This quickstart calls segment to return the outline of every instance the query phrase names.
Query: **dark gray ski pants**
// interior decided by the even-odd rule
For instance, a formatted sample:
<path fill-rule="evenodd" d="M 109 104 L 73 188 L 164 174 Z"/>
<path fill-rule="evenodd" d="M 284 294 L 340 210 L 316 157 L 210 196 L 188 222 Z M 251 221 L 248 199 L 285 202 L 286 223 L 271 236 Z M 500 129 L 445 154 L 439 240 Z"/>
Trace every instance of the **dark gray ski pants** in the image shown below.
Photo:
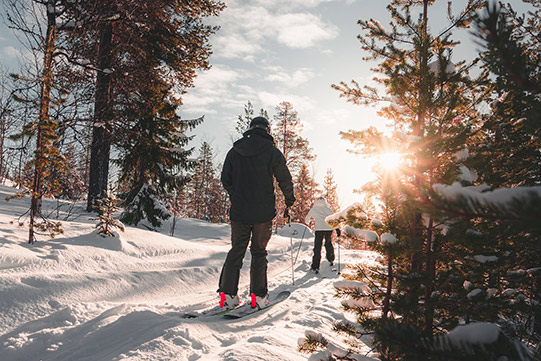
<path fill-rule="evenodd" d="M 264 296 L 268 293 L 267 284 L 267 253 L 266 248 L 271 237 L 272 231 L 272 221 L 258 224 L 251 224 L 231 221 L 231 238 L 232 248 L 228 253 L 221 272 L 219 284 L 219 291 L 233 296 L 238 293 L 238 287 L 240 272 L 248 245 L 250 244 L 251 261 L 250 274 L 250 293 L 254 293 L 257 296 Z"/>
<path fill-rule="evenodd" d="M 321 253 L 323 238 L 325 238 L 325 242 L 326 256 L 327 260 L 332 264 L 335 258 L 334 251 L 331 239 L 332 234 L 332 230 L 327 231 L 315 231 L 315 236 L 312 262 L 311 269 L 319 270 L 321 259 Z"/>

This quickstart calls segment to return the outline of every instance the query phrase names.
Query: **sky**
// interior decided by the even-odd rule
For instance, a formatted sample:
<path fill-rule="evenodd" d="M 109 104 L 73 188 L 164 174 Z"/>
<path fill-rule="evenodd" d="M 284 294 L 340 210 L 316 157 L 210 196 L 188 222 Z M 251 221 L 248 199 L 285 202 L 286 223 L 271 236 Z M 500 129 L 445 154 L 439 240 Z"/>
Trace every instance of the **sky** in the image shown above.
<path fill-rule="evenodd" d="M 373 125 L 383 131 L 389 130 L 388 121 L 377 116 L 377 109 L 347 103 L 331 85 L 356 80 L 362 85 L 373 84 L 371 68 L 377 64 L 361 59 L 368 54 L 362 52 L 357 36 L 360 30 L 357 20 L 373 18 L 385 25 L 391 20 L 386 9 L 387 1 L 352 0 L 260 0 L 242 1 L 226 1 L 228 7 L 214 22 L 222 27 L 212 39 L 214 53 L 211 58 L 212 69 L 200 75 L 184 99 L 183 116 L 194 117 L 205 114 L 205 122 L 197 129 L 198 139 L 210 141 L 216 151 L 218 162 L 223 158 L 235 137 L 235 127 L 238 115 L 243 114 L 244 105 L 250 100 L 256 109 L 265 108 L 271 118 L 276 114 L 275 107 L 282 101 L 292 102 L 304 127 L 301 136 L 308 140 L 317 157 L 312 166 L 316 181 L 321 184 L 328 168 L 332 169 L 342 208 L 362 198 L 352 192 L 374 177 L 371 169 L 373 162 L 347 151 L 352 148 L 350 143 L 340 137 L 339 131 L 360 130 Z M 444 19 L 446 2 L 440 1 L 434 6 L 435 23 Z"/>
<path fill-rule="evenodd" d="M 373 84 L 374 73 L 370 70 L 376 63 L 365 61 L 357 36 L 360 31 L 357 20 L 377 19 L 385 28 L 390 19 L 386 8 L 388 1 L 354 0 L 232 0 L 226 2 L 227 7 L 220 15 L 208 21 L 222 28 L 210 38 L 214 53 L 210 58 L 211 70 L 199 73 L 192 88 L 184 95 L 180 115 L 187 119 L 205 116 L 205 121 L 194 130 L 195 138 L 191 145 L 198 148 L 203 141 L 208 141 L 216 153 L 215 163 L 219 165 L 238 136 L 235 132 L 237 117 L 244 113 L 244 105 L 250 100 L 256 109 L 265 108 L 271 120 L 276 113 L 275 108 L 282 101 L 291 102 L 304 127 L 301 136 L 307 139 L 317 158 L 312 165 L 313 175 L 320 185 L 328 169 L 332 169 L 342 208 L 362 198 L 352 192 L 374 177 L 371 168 L 373 162 L 348 152 L 351 147 L 350 143 L 340 137 L 339 131 L 359 130 L 374 126 L 383 131 L 389 130 L 389 121 L 378 116 L 375 108 L 348 103 L 330 85 L 355 80 L 362 85 Z M 21 55 L 21 47 L 2 23 L 0 27 L 0 63 L 14 64 Z M 454 50 L 454 63 L 475 57 L 477 52 L 472 33 L 460 30 L 453 38 L 464 43 Z M 429 11 L 433 33 L 445 27 L 447 1 L 438 0 Z M 455 15 L 462 7 L 466 0 L 452 1 Z M 513 5 L 520 10 L 522 2 L 512 0 Z"/>

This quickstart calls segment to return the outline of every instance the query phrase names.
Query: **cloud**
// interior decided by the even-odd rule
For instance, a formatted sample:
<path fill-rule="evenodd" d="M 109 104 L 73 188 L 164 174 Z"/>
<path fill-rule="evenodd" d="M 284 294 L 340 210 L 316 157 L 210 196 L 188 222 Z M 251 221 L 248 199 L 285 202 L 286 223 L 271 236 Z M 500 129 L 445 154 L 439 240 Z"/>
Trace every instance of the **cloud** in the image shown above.
<path fill-rule="evenodd" d="M 280 102 L 287 101 L 292 103 L 294 109 L 301 113 L 310 109 L 314 109 L 314 104 L 310 98 L 305 96 L 301 96 L 280 92 L 276 92 L 262 91 L 257 94 L 259 100 L 262 104 L 263 107 L 269 110 L 273 113 L 274 109 Z"/>
<path fill-rule="evenodd" d="M 311 8 L 317 8 L 320 4 L 325 3 L 332 2 L 335 0 L 256 0 L 255 3 L 259 4 L 267 8 L 286 9 Z"/>
<path fill-rule="evenodd" d="M 245 76 L 236 71 L 220 65 L 214 65 L 210 70 L 200 73 L 195 82 L 195 87 L 188 90 L 182 97 L 183 104 L 182 111 L 193 113 L 215 113 L 216 105 L 225 105 L 231 97 L 231 86 Z"/>
<path fill-rule="evenodd" d="M 219 36 L 214 39 L 213 43 L 214 47 L 218 49 L 218 54 L 225 58 L 243 58 L 248 61 L 253 61 L 253 54 L 257 53 L 262 51 L 260 46 L 254 42 L 250 42 L 247 38 L 239 34 L 231 34 L 229 35 Z"/>
<path fill-rule="evenodd" d="M 23 57 L 24 56 L 23 52 L 16 48 L 12 46 L 6 46 L 2 48 L 2 54 L 7 57 L 10 58 L 14 59 Z"/>
<path fill-rule="evenodd" d="M 325 24 L 320 17 L 312 14 L 302 13 L 297 13 L 293 14 L 288 14 L 280 16 L 276 19 L 277 41 L 284 45 L 293 48 L 308 48 L 316 45 L 318 42 L 335 38 L 338 34 L 338 28 L 331 24 Z"/>
<path fill-rule="evenodd" d="M 292 73 L 287 73 L 283 68 L 277 68 L 275 72 L 266 76 L 265 80 L 273 82 L 278 82 L 289 87 L 295 87 L 300 85 L 306 82 L 315 77 L 315 75 L 310 69 L 304 68 L 296 70 Z"/>
<path fill-rule="evenodd" d="M 321 15 L 315 14 L 309 11 L 285 11 L 281 8 L 275 8 L 274 2 L 259 1 L 258 5 L 240 5 L 236 3 L 229 4 L 228 8 L 220 15 L 218 24 L 222 27 L 212 40 L 215 56 L 230 59 L 237 58 L 254 61 L 253 57 L 259 53 L 265 54 L 273 45 L 279 44 L 292 48 L 307 48 L 316 46 L 321 42 L 333 39 L 338 36 L 338 28 L 331 23 L 324 21 Z M 311 0 L 318 2 L 322 2 L 317 0 Z"/>

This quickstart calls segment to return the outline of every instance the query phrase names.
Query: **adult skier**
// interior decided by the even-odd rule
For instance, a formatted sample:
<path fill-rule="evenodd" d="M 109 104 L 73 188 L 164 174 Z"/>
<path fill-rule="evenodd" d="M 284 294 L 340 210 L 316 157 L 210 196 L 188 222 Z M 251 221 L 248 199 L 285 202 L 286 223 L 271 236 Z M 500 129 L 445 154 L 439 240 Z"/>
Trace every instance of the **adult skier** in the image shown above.
<path fill-rule="evenodd" d="M 268 306 L 267 269 L 267 253 L 266 248 L 272 232 L 272 221 L 276 215 L 275 202 L 274 177 L 285 198 L 286 209 L 283 215 L 286 217 L 295 200 L 291 174 L 286 165 L 285 157 L 275 145 L 274 139 L 270 134 L 270 123 L 265 117 L 256 117 L 251 121 L 249 130 L 244 133 L 242 139 L 236 141 L 226 156 L 221 175 L 221 180 L 230 197 L 231 203 L 230 213 L 231 227 L 231 248 L 226 257 L 219 280 L 220 305 L 224 310 L 237 307 L 239 303 L 238 290 L 240 271 L 248 244 L 250 244 L 251 259 L 250 276 L 251 307 L 263 308 Z"/>
<path fill-rule="evenodd" d="M 315 224 L 314 228 L 315 232 L 315 237 L 311 270 L 318 275 L 321 261 L 321 253 L 323 238 L 325 238 L 326 257 L 332 267 L 335 258 L 333 245 L 331 239 L 333 228 L 327 225 L 325 221 L 326 217 L 334 213 L 331 209 L 326 201 L 323 197 L 319 197 L 310 210 L 305 218 L 306 224 L 310 224 L 311 219 L 313 218 Z M 336 229 L 337 236 L 340 236 L 340 230 Z"/>

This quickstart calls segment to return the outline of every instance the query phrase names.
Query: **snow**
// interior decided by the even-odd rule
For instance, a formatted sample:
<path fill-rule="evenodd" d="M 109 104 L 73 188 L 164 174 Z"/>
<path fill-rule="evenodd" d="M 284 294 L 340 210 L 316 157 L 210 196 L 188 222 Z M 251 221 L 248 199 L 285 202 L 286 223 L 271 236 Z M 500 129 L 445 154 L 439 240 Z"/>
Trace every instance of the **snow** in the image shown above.
<path fill-rule="evenodd" d="M 444 337 L 452 344 L 458 347 L 467 344 L 488 344 L 496 342 L 498 340 L 500 333 L 500 329 L 497 325 L 490 323 L 479 322 L 458 326 L 446 335 Z"/>
<path fill-rule="evenodd" d="M 498 261 L 499 258 L 498 257 L 493 255 L 491 256 L 480 255 L 477 255 L 473 256 L 473 258 L 474 260 L 480 263 L 494 262 Z"/>
<path fill-rule="evenodd" d="M 487 289 L 487 299 L 490 298 L 492 298 L 498 291 L 498 290 L 494 288 L 491 288 Z"/>
<path fill-rule="evenodd" d="M 363 207 L 360 202 L 355 202 L 355 203 L 336 213 L 329 216 L 325 218 L 327 224 L 332 227 L 336 227 L 337 224 L 345 223 L 349 217 L 367 220 L 368 216 L 362 211 Z"/>
<path fill-rule="evenodd" d="M 463 165 L 459 166 L 460 174 L 458 174 L 458 178 L 464 181 L 472 183 L 478 179 L 478 175 L 474 170 L 470 170 L 470 169 Z"/>
<path fill-rule="evenodd" d="M 397 241 L 397 239 L 393 234 L 389 233 L 383 233 L 381 236 L 381 242 L 385 244 L 395 244 Z"/>
<path fill-rule="evenodd" d="M 471 291 L 467 294 L 467 298 L 472 299 L 476 297 L 482 293 L 482 290 L 477 288 Z"/>
<path fill-rule="evenodd" d="M 346 226 L 345 228 L 344 226 L 344 234 L 350 237 L 360 240 L 362 240 L 370 242 L 377 242 L 379 238 L 376 232 L 369 230 L 361 230 L 350 226 Z"/>
<path fill-rule="evenodd" d="M 541 197 L 541 186 L 531 187 L 502 188 L 491 191 L 483 192 L 488 187 L 485 185 L 474 187 L 463 187 L 460 183 L 456 182 L 450 185 L 437 184 L 433 185 L 433 189 L 440 194 L 450 200 L 456 200 L 461 197 L 467 198 L 471 202 L 477 202 L 482 205 L 494 205 L 511 211 L 512 203 L 519 199 L 529 199 L 533 196 Z"/>
<path fill-rule="evenodd" d="M 367 295 L 368 295 L 372 293 L 370 289 L 366 283 L 358 281 L 349 280 L 345 280 L 343 281 L 338 281 L 334 282 L 334 287 L 338 289 L 349 289 L 356 290 L 360 293 Z"/>
<path fill-rule="evenodd" d="M 517 291 L 515 289 L 509 288 L 507 289 L 505 289 L 502 293 L 503 296 L 511 296 L 517 294 Z"/>
<path fill-rule="evenodd" d="M 456 153 L 455 154 L 455 160 L 458 162 L 463 161 L 469 158 L 469 152 L 468 148 L 465 148 L 460 151 Z"/>
<path fill-rule="evenodd" d="M 0 359 L 4 361 L 27 360 L 104 360 L 201 360 L 215 361 L 224 360 L 247 361 L 261 360 L 292 361 L 318 358 L 297 351 L 297 339 L 303 338 L 306 331 L 313 331 L 333 341 L 327 353 L 342 352 L 349 348 L 332 329 L 332 322 L 347 320 L 339 299 L 335 297 L 335 285 L 341 278 L 330 270 L 329 264 L 323 259 L 320 270 L 326 279 L 309 273 L 313 243 L 311 235 L 304 238 L 295 269 L 295 286 L 291 285 L 290 237 L 273 235 L 268 246 L 268 279 L 271 293 L 289 289 L 292 293 L 289 299 L 263 312 L 238 320 L 231 321 L 218 316 L 198 319 L 185 319 L 180 316 L 187 310 L 199 310 L 213 306 L 218 302 L 216 290 L 222 264 L 230 247 L 230 227 L 226 224 L 213 224 L 191 219 L 177 219 L 176 237 L 169 237 L 170 222 L 164 222 L 159 233 L 127 226 L 116 238 L 103 238 L 95 233 L 95 222 L 89 220 L 94 214 L 84 213 L 84 204 L 80 204 L 63 224 L 64 233 L 51 240 L 40 238 L 35 245 L 26 244 L 27 228 L 18 226 L 18 216 L 27 211 L 29 199 L 14 199 L 8 203 L 4 199 L 16 191 L 12 188 L 0 185 Z M 378 256 L 375 252 L 341 249 L 341 263 L 373 263 Z M 247 302 L 250 255 L 248 251 L 241 274 L 239 294 L 242 301 Z M 357 360 L 371 361 L 370 346 L 366 344 Z M 43 200 L 47 215 L 56 205 L 56 201 Z M 66 211 L 70 203 L 66 202 L 60 213 L 61 218 L 68 216 Z M 293 248 L 299 249 L 300 239 L 293 239 Z"/>
<path fill-rule="evenodd" d="M 313 237 L 312 231 L 306 225 L 299 223 L 292 222 L 291 224 L 287 224 L 278 230 L 277 234 L 283 237 L 289 238 L 300 239 L 305 239 Z"/>

